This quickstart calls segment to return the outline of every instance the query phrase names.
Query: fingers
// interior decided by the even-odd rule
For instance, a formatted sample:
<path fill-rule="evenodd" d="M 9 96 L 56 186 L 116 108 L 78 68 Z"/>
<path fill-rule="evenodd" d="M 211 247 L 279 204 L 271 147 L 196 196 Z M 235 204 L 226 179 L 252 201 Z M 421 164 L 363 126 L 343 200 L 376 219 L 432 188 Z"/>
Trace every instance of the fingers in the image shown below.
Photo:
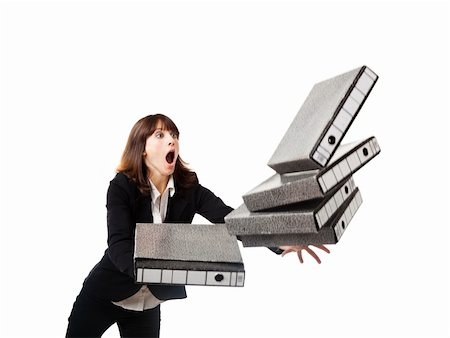
<path fill-rule="evenodd" d="M 306 250 L 308 253 L 310 255 L 315 259 L 318 264 L 321 264 L 321 261 L 317 254 L 307 245 L 301 245 L 297 246 L 294 246 L 290 247 L 283 252 L 281 256 L 283 257 L 287 254 L 292 252 L 296 252 L 300 261 L 300 263 L 304 263 L 304 261 L 302 253 L 303 250 Z M 323 245 L 310 244 L 313 246 L 327 253 L 330 253 L 330 250 L 326 247 Z"/>
<path fill-rule="evenodd" d="M 292 248 L 290 248 L 285 250 L 284 250 L 282 254 L 281 255 L 282 257 L 291 252 L 295 252 L 297 251 Z"/>
<path fill-rule="evenodd" d="M 306 247 L 305 250 L 316 260 L 318 264 L 321 264 L 321 260 L 320 259 L 314 251 L 308 247 Z"/>
<path fill-rule="evenodd" d="M 319 245 L 311 244 L 317 248 L 322 250 L 326 252 L 326 253 L 330 253 L 330 250 L 326 247 L 323 245 Z"/>

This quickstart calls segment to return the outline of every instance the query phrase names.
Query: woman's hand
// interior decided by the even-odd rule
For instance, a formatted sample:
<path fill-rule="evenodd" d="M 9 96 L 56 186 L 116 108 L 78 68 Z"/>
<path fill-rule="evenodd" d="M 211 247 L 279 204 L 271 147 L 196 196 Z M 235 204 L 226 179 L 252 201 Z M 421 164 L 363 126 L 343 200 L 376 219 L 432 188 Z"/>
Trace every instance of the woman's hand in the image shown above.
<path fill-rule="evenodd" d="M 303 263 L 302 251 L 304 250 L 310 254 L 317 262 L 318 264 L 322 263 L 320 259 L 314 251 L 307 245 L 299 245 L 295 246 L 282 246 L 279 248 L 285 251 L 282 253 L 282 257 L 283 256 L 291 252 L 296 252 L 299 258 L 301 264 L 302 263 Z M 313 246 L 326 252 L 326 253 L 330 253 L 330 250 L 323 245 L 316 245 L 312 244 L 312 246 Z"/>

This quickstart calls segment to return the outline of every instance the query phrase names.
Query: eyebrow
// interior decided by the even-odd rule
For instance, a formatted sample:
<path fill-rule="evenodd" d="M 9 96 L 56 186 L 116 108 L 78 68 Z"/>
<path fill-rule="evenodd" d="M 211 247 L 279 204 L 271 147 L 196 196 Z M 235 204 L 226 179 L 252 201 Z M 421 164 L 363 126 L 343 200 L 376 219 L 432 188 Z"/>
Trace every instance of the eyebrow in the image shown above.
<path fill-rule="evenodd" d="M 162 128 L 156 128 L 153 133 L 156 133 L 158 131 L 162 131 L 162 132 L 166 131 L 168 132 L 173 133 L 178 137 L 179 137 L 179 133 L 176 132 L 176 131 L 168 129 L 163 129 L 164 127 Z"/>

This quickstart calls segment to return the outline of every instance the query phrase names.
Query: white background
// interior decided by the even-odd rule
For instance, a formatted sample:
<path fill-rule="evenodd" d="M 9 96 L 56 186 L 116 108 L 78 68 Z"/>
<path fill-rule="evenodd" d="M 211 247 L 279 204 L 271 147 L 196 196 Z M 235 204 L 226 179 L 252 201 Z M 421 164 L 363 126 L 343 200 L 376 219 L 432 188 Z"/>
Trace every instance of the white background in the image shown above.
<path fill-rule="evenodd" d="M 88 272 L 101 257 L 106 245 L 106 188 L 113 177 L 131 127 L 140 118 L 153 112 L 170 115 L 181 131 L 181 155 L 199 175 L 200 181 L 233 207 L 240 206 L 243 194 L 274 173 L 266 164 L 314 83 L 366 64 L 381 77 L 343 142 L 349 142 L 376 135 L 383 152 L 354 176 L 365 200 L 339 244 L 331 247 L 331 254 L 319 253 L 324 262 L 319 266 L 308 256 L 302 266 L 294 255 L 282 258 L 263 248 L 241 248 L 246 270 L 245 288 L 189 287 L 187 300 L 166 302 L 162 307 L 161 337 L 320 337 L 401 337 L 441 337 L 449 335 L 449 117 L 449 5 L 430 2 L 258 2 L 254 1 L 204 2 L 14 2 L 0 4 L 1 52 L 1 157 L 1 270 L 0 335 L 10 337 L 28 336 L 63 337 L 72 305 Z M 116 326 L 108 330 L 104 337 L 118 337 Z"/>

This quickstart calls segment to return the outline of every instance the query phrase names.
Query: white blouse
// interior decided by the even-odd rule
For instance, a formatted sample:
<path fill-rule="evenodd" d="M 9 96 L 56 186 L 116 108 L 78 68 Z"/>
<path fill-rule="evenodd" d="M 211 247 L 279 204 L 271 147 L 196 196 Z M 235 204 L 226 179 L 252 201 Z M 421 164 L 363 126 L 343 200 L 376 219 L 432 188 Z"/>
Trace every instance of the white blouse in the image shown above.
<path fill-rule="evenodd" d="M 166 189 L 161 195 L 158 190 L 150 179 L 151 189 L 151 207 L 153 219 L 153 223 L 163 223 L 166 217 L 169 194 L 172 198 L 175 192 L 173 176 L 170 176 Z M 163 302 L 154 296 L 145 284 L 135 294 L 123 300 L 116 302 L 112 302 L 112 303 L 125 309 L 137 311 L 141 311 L 154 308 L 158 305 Z"/>

